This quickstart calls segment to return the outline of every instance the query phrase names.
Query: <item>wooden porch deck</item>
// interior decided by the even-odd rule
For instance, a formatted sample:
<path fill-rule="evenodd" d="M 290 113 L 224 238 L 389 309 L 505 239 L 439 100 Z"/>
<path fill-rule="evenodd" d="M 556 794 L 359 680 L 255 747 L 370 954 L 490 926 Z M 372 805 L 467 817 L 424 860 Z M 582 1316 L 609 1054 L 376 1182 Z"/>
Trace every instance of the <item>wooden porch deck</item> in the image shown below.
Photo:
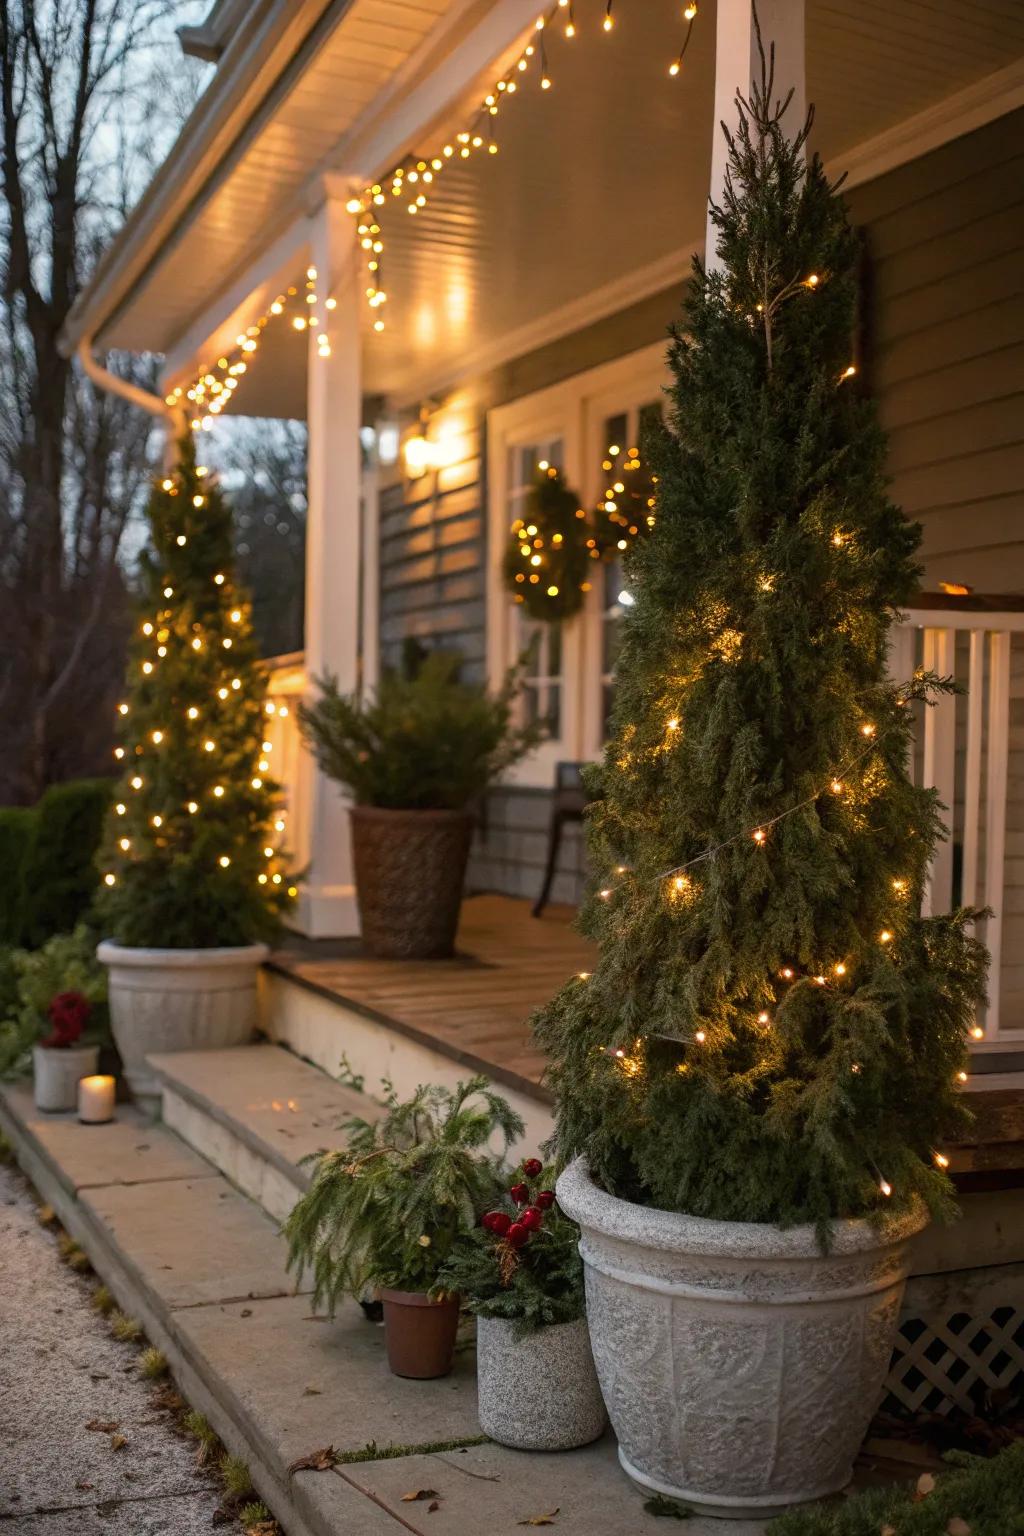
<path fill-rule="evenodd" d="M 310 941 L 296 937 L 271 958 L 271 969 L 408 1037 L 436 1048 L 466 1067 L 549 1103 L 551 1097 L 542 1082 L 546 1061 L 530 1035 L 529 1015 L 575 973 L 594 968 L 595 949 L 573 929 L 574 908 L 551 906 L 539 920 L 533 918 L 527 901 L 494 894 L 469 897 L 464 903 L 455 959 L 447 962 L 381 961 L 362 956 L 357 941 Z M 963 1193 L 1024 1186 L 1024 1074 L 972 1077 L 966 1093 L 976 1121 L 961 1144 L 948 1149 L 953 1177 Z"/>
<path fill-rule="evenodd" d="M 533 1010 L 551 997 L 572 974 L 592 968 L 595 951 L 573 928 L 574 908 L 549 906 L 541 918 L 533 919 L 527 901 L 499 895 L 477 895 L 464 901 L 455 958 L 449 961 L 381 961 L 361 956 L 356 941 L 310 941 L 295 939 L 272 957 L 271 966 L 324 995 L 332 996 L 405 1033 L 440 1044 L 461 1061 L 489 1070 L 497 1080 L 515 1083 L 538 1093 L 546 1061 L 533 1042 L 528 1021 Z"/>

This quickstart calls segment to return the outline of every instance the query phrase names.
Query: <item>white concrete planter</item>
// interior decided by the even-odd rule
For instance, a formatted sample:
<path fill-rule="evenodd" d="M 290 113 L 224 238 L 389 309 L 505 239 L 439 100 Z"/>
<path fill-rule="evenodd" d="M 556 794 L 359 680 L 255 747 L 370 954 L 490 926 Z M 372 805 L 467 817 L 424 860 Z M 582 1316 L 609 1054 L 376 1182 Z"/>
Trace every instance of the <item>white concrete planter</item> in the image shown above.
<path fill-rule="evenodd" d="M 65 1112 L 77 1109 L 77 1084 L 82 1077 L 94 1074 L 97 1070 L 99 1047 L 94 1045 L 65 1048 L 51 1048 L 36 1044 L 33 1048 L 34 1100 L 38 1110 L 50 1112 Z"/>
<path fill-rule="evenodd" d="M 133 948 L 104 940 L 97 949 L 98 959 L 109 968 L 109 1001 L 112 1031 L 122 1059 L 125 1077 L 134 1097 L 153 1104 L 159 1099 L 160 1085 L 145 1060 L 152 1053 L 218 1048 L 247 1043 L 257 1020 L 257 973 L 270 951 L 263 945 L 200 949 Z"/>
<path fill-rule="evenodd" d="M 478 1412 L 481 1428 L 492 1440 L 515 1449 L 542 1451 L 566 1450 L 589 1444 L 602 1434 L 608 1421 L 595 1370 L 586 1320 L 546 1327 L 516 1339 L 511 1321 L 481 1317 L 477 1321 Z"/>
<path fill-rule="evenodd" d="M 641 1486 L 677 1499 L 701 1513 L 736 1518 L 763 1515 L 843 1489 L 884 1385 L 909 1261 L 909 1239 L 927 1223 L 923 1212 L 890 1219 L 882 1230 L 861 1221 L 836 1223 L 832 1252 L 821 1255 L 813 1228 L 719 1222 L 649 1209 L 614 1198 L 595 1186 L 580 1159 L 557 1180 L 558 1204 L 581 1228 L 591 1337 L 597 1371 L 626 1472 Z"/>

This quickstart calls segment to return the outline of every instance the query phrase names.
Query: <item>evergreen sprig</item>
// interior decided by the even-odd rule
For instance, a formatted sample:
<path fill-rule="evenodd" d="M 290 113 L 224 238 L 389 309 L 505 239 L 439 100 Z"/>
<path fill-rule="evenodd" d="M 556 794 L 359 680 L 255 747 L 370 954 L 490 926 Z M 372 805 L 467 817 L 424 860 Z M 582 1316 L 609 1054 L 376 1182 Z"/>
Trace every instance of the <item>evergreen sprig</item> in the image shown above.
<path fill-rule="evenodd" d="M 905 684 L 887 678 L 887 644 L 894 617 L 917 589 L 919 532 L 886 496 L 885 437 L 851 367 L 859 244 L 817 157 L 805 162 L 806 124 L 789 140 L 767 61 L 758 88 L 741 104 L 723 203 L 712 210 L 722 267 L 712 272 L 696 261 L 682 327 L 673 333 L 670 421 L 641 446 L 657 482 L 656 527 L 626 555 L 632 605 L 624 618 L 610 746 L 590 785 L 589 846 L 596 877 L 580 926 L 601 948 L 593 976 L 573 979 L 535 1019 L 559 1102 L 554 1150 L 560 1162 L 582 1152 L 601 1186 L 627 1199 L 719 1220 L 816 1224 L 824 1242 L 835 1218 L 871 1216 L 924 1199 L 935 1214 L 950 1210 L 951 1188 L 935 1156 L 966 1118 L 958 1093 L 967 1033 L 983 996 L 987 955 L 972 933 L 973 910 L 922 919 L 920 898 L 942 820 L 936 797 L 908 777 L 914 719 Z M 918 697 L 940 680 L 918 677 L 909 690 Z"/>
<path fill-rule="evenodd" d="M 479 1225 L 459 1237 L 435 1284 L 439 1292 L 459 1294 L 466 1309 L 477 1316 L 512 1321 L 519 1336 L 543 1327 L 575 1321 L 584 1316 L 585 1304 L 583 1272 L 578 1228 L 554 1203 L 543 1210 L 543 1222 L 520 1248 L 513 1249 L 504 1235 Z M 522 1206 L 506 1194 L 496 1208 L 515 1222 L 520 1217 Z M 538 1188 L 553 1186 L 556 1172 L 550 1167 L 535 1178 Z"/>
<path fill-rule="evenodd" d="M 123 769 L 99 858 L 103 880 L 98 905 L 107 934 L 126 945 L 179 948 L 240 945 L 275 936 L 281 912 L 293 895 L 277 820 L 278 792 L 264 748 L 266 680 L 259 661 L 248 596 L 234 583 L 231 511 L 219 487 L 198 466 L 191 436 L 182 440 L 178 465 L 154 484 L 148 507 L 153 547 L 143 565 L 143 592 L 130 657 L 119 754 Z"/>
<path fill-rule="evenodd" d="M 323 1306 L 333 1315 L 339 1296 L 348 1293 L 360 1299 L 373 1286 L 426 1292 L 433 1286 L 459 1235 L 472 1228 L 479 1213 L 499 1195 L 501 1162 L 510 1143 L 523 1134 L 523 1121 L 481 1076 L 450 1089 L 422 1085 L 410 1099 L 401 1101 L 389 1091 L 385 1114 L 375 1121 L 359 1118 L 346 1121 L 347 1147 L 305 1159 L 316 1166 L 309 1190 L 294 1207 L 283 1229 L 289 1245 L 288 1265 L 302 1275 L 308 1268 L 314 1280 L 314 1307 Z M 489 1148 L 495 1138 L 503 1143 L 498 1153 Z"/>

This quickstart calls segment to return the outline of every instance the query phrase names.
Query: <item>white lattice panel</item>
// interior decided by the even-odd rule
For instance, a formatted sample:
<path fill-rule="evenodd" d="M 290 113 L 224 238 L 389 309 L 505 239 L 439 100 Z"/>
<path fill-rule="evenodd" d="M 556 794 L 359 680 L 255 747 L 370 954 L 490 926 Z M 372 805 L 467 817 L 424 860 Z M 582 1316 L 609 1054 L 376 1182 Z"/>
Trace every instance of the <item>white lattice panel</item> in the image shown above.
<path fill-rule="evenodd" d="M 1024 1310 L 1009 1305 L 994 1308 L 988 1316 L 973 1316 L 961 1311 L 947 1318 L 905 1318 L 900 1327 L 889 1372 L 885 1408 L 905 1411 L 947 1413 L 954 1407 L 974 1409 L 985 1390 L 1011 1389 L 1024 1382 Z"/>

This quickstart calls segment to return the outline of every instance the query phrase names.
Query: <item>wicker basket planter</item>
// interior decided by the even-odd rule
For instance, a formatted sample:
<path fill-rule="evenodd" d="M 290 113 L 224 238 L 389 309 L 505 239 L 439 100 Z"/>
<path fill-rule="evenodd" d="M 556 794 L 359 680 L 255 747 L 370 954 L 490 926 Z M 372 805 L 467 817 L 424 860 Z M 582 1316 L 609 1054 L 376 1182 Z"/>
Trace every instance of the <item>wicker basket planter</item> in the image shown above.
<path fill-rule="evenodd" d="M 383 809 L 359 806 L 350 810 L 356 886 L 364 949 L 376 958 L 413 959 L 449 958 L 453 952 L 474 820 L 466 811 Z"/>

